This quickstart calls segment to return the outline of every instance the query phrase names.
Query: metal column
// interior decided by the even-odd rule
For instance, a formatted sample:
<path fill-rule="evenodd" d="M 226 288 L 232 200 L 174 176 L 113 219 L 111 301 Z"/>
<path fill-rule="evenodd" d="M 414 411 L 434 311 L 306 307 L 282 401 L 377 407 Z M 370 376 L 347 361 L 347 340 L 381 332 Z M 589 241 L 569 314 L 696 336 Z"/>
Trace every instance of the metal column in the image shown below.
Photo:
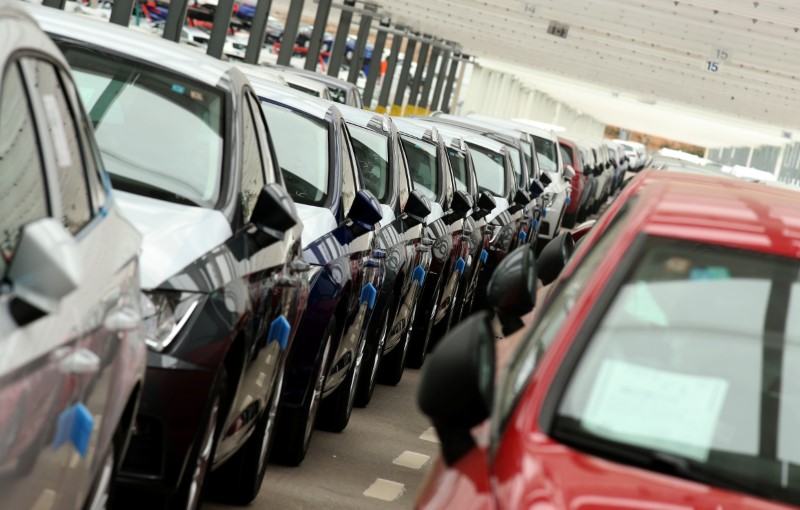
<path fill-rule="evenodd" d="M 371 59 L 367 78 L 363 95 L 363 101 L 366 109 L 371 109 L 371 103 L 375 87 L 382 63 L 382 57 L 387 36 L 386 30 L 390 25 L 390 20 L 388 19 L 381 20 L 374 46 Z"/>
<path fill-rule="evenodd" d="M 322 45 L 324 39 L 325 31 L 331 10 L 332 0 L 319 0 L 317 11 L 307 53 L 306 60 L 304 67 L 306 70 L 315 71 L 317 67 Z"/>
<path fill-rule="evenodd" d="M 179 42 L 182 28 L 183 28 L 187 15 L 189 0 L 170 0 L 168 13 L 164 27 L 163 38 L 176 42 Z"/>
<path fill-rule="evenodd" d="M 272 0 L 257 0 L 254 16 L 252 22 L 245 55 L 245 63 L 257 64 L 259 60 L 260 54 L 265 41 L 268 17 L 271 7 Z M 171 4 L 176 0 L 170 0 Z"/>
<path fill-rule="evenodd" d="M 130 20 L 133 10 L 134 4 L 134 0 L 121 0 L 119 1 L 115 1 L 112 7 L 109 22 L 123 26 L 129 26 Z"/>
<path fill-rule="evenodd" d="M 355 0 L 345 0 L 345 5 L 341 12 L 340 19 L 333 45 L 329 62 L 327 75 L 335 77 L 338 77 L 346 47 L 349 30 L 352 21 L 353 13 L 352 9 L 355 5 Z"/>
<path fill-rule="evenodd" d="M 450 61 L 449 74 L 448 73 L 447 81 L 443 95 L 440 109 L 446 113 L 450 113 L 451 107 L 450 109 L 451 98 L 461 55 L 457 52 Z"/>
<path fill-rule="evenodd" d="M 435 111 L 440 110 L 441 97 L 444 85 L 447 80 L 448 62 L 449 64 L 451 54 L 449 49 L 446 49 L 443 54 L 437 74 L 433 97 L 428 110 Z"/>
<path fill-rule="evenodd" d="M 409 37 L 404 54 L 404 61 L 402 66 L 396 91 L 395 98 L 390 110 L 391 115 L 401 115 L 410 72 L 410 67 L 414 56 L 414 52 L 416 48 L 416 40 Z"/>
<path fill-rule="evenodd" d="M 413 115 L 417 113 L 418 98 L 420 94 L 419 88 L 422 80 L 423 73 L 425 69 L 430 48 L 431 42 L 425 39 L 426 35 L 423 35 L 423 39 L 417 61 L 416 71 L 411 83 L 408 103 L 404 111 L 404 115 Z"/>
<path fill-rule="evenodd" d="M 399 33 L 394 33 L 389 59 L 387 63 L 387 69 L 382 79 L 382 84 L 377 106 L 376 110 L 379 114 L 387 111 L 388 104 L 397 63 L 399 59 L 399 54 L 404 37 Z M 404 29 L 398 25 L 396 28 L 398 31 Z"/>
<path fill-rule="evenodd" d="M 433 84 L 433 80 L 436 73 L 436 67 L 441 50 L 438 45 L 433 45 L 430 58 L 429 60 L 421 94 L 418 101 L 418 114 L 428 115 L 429 111 L 429 100 Z"/>
<path fill-rule="evenodd" d="M 351 59 L 348 77 L 348 82 L 356 84 L 363 61 L 363 57 L 373 18 L 372 16 L 362 12 L 354 54 Z M 364 10 L 371 11 L 377 11 L 377 6 L 373 4 L 367 4 Z"/>
<path fill-rule="evenodd" d="M 233 11 L 234 0 L 220 0 L 216 7 L 213 21 L 213 25 L 208 46 L 207 54 L 216 58 L 222 58 L 226 38 L 230 23 L 231 16 Z"/>
<path fill-rule="evenodd" d="M 448 113 L 452 112 L 456 112 L 457 105 L 464 79 L 466 69 L 466 64 L 471 61 L 470 57 L 465 55 L 467 59 L 464 63 L 465 65 L 461 66 L 459 70 L 456 86 L 453 95 Z"/>
<path fill-rule="evenodd" d="M 293 52 L 303 8 L 304 0 L 292 0 L 288 12 L 281 44 L 277 61 L 278 65 L 289 66 Z"/>

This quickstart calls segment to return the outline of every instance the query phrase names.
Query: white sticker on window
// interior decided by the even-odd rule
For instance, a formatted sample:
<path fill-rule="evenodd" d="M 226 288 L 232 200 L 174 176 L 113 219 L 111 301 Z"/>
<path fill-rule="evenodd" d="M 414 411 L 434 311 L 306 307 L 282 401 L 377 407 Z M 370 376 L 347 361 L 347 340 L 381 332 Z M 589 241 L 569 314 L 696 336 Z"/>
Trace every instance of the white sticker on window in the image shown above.
<path fill-rule="evenodd" d="M 728 387 L 728 381 L 717 378 L 676 373 L 637 365 L 617 360 L 606 360 L 601 367 L 583 416 L 582 425 L 595 433 L 618 441 L 672 453 L 701 461 L 707 460 L 716 427 Z"/>
<path fill-rule="evenodd" d="M 52 94 L 43 94 L 42 99 L 45 112 L 48 122 L 48 128 L 50 131 L 54 147 L 56 161 L 59 167 L 63 168 L 71 166 L 72 162 L 64 122 L 62 118 L 57 100 Z"/>

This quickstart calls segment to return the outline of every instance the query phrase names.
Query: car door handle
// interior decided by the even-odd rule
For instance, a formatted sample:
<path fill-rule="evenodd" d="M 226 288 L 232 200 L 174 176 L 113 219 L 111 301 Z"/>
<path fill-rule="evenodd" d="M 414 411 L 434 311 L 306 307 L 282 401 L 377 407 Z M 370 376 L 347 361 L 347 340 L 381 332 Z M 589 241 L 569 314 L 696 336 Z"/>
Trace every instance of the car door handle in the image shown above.
<path fill-rule="evenodd" d="M 60 371 L 67 374 L 92 374 L 98 372 L 100 368 L 101 360 L 95 353 L 88 349 L 84 348 L 79 348 L 74 351 L 62 359 L 59 365 Z"/>
<path fill-rule="evenodd" d="M 141 317 L 137 312 L 129 308 L 121 308 L 114 311 L 105 318 L 104 325 L 105 329 L 109 331 L 116 331 L 120 332 L 133 330 L 139 328 L 141 321 Z"/>

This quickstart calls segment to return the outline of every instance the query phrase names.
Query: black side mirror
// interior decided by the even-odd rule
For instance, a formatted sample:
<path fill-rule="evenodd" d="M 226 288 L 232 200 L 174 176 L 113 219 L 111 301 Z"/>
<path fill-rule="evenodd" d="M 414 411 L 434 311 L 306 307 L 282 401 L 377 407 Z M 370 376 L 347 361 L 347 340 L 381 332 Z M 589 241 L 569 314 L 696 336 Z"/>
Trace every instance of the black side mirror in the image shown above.
<path fill-rule="evenodd" d="M 431 212 L 430 202 L 428 198 L 423 195 L 419 191 L 415 190 L 410 193 L 409 198 L 406 204 L 404 211 L 408 216 L 419 223 L 422 223 Z"/>
<path fill-rule="evenodd" d="M 532 200 L 531 196 L 529 192 L 523 189 L 518 189 L 514 197 L 514 203 L 518 205 L 523 206 L 528 205 Z"/>
<path fill-rule="evenodd" d="M 356 194 L 352 205 L 347 215 L 347 219 L 351 220 L 354 224 L 368 231 L 375 231 L 375 225 L 379 223 L 383 218 L 383 214 L 379 203 L 372 193 L 366 190 L 359 190 Z"/>
<path fill-rule="evenodd" d="M 296 215 L 293 203 L 287 192 L 280 184 L 265 184 L 260 193 L 250 218 L 251 223 L 256 227 L 253 237 L 257 245 L 262 248 L 284 239 L 284 233 L 296 225 L 299 221 Z"/>
<path fill-rule="evenodd" d="M 592 169 L 590 165 L 586 164 L 585 166 L 584 164 L 583 171 L 584 175 L 589 176 L 593 175 L 593 173 Z"/>
<path fill-rule="evenodd" d="M 489 213 L 496 208 L 496 201 L 492 195 L 484 191 L 479 194 L 477 203 L 477 207 L 483 211 Z"/>
<path fill-rule="evenodd" d="M 440 438 L 443 458 L 448 465 L 452 465 L 476 446 L 470 430 L 490 416 L 493 402 L 495 371 L 495 358 L 494 337 L 488 312 L 480 312 L 461 322 L 441 341 L 424 365 L 417 398 L 419 407 L 431 420 Z"/>
<path fill-rule="evenodd" d="M 529 190 L 531 194 L 532 198 L 537 198 L 543 194 L 545 186 L 544 184 L 538 180 L 533 180 L 530 186 Z M 544 173 L 543 176 L 544 178 Z"/>
<path fill-rule="evenodd" d="M 533 309 L 536 301 L 537 279 L 535 253 L 532 243 L 514 250 L 500 262 L 488 283 L 486 293 L 488 303 L 495 309 L 503 331 L 503 335 L 509 335 L 523 327 L 522 317 Z"/>
<path fill-rule="evenodd" d="M 472 197 L 463 190 L 458 190 L 453 194 L 452 209 L 461 219 L 467 216 L 473 207 Z"/>
<path fill-rule="evenodd" d="M 552 183 L 552 179 L 550 177 L 546 172 L 542 172 L 540 179 L 542 186 L 546 188 L 548 186 Z"/>
<path fill-rule="evenodd" d="M 538 276 L 544 285 L 548 285 L 554 281 L 559 275 L 574 252 L 574 240 L 570 232 L 565 232 L 560 234 L 549 242 L 541 252 L 537 260 L 537 266 Z"/>
<path fill-rule="evenodd" d="M 596 177 L 600 176 L 603 172 L 603 171 L 602 167 L 598 166 L 597 166 L 594 171 L 594 174 L 592 174 Z"/>

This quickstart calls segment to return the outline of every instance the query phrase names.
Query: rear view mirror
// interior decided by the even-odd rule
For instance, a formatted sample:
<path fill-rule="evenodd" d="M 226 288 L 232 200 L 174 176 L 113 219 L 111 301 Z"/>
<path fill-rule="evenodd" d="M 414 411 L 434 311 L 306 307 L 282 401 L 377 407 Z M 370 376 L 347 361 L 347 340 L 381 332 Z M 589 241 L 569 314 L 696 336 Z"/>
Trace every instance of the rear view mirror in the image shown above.
<path fill-rule="evenodd" d="M 545 186 L 538 180 L 533 180 L 530 186 L 529 190 L 533 198 L 538 198 L 544 191 Z"/>
<path fill-rule="evenodd" d="M 477 207 L 483 211 L 488 213 L 492 211 L 496 208 L 496 202 L 494 198 L 488 193 L 484 191 L 479 194 L 477 203 Z"/>
<path fill-rule="evenodd" d="M 546 172 L 542 172 L 540 178 L 541 183 L 544 188 L 548 186 L 552 183 L 552 179 L 550 177 Z"/>
<path fill-rule="evenodd" d="M 571 257 L 574 250 L 574 241 L 572 236 L 568 231 L 560 234 L 549 242 L 541 252 L 537 260 L 537 266 L 538 276 L 544 285 L 548 285 L 556 280 L 568 261 Z"/>
<path fill-rule="evenodd" d="M 346 219 L 350 219 L 355 224 L 368 231 L 373 231 L 376 225 L 382 220 L 383 216 L 381 208 L 379 203 L 372 193 L 366 190 L 359 190 L 356 194 L 352 205 Z"/>
<path fill-rule="evenodd" d="M 592 169 L 590 165 L 586 164 L 585 166 L 584 164 L 583 171 L 586 176 L 594 175 Z"/>
<path fill-rule="evenodd" d="M 418 406 L 431 420 L 440 439 L 444 461 L 450 466 L 476 446 L 470 430 L 490 416 L 493 403 L 495 364 L 494 334 L 490 323 L 491 317 L 488 312 L 480 312 L 463 321 L 446 336 L 428 358 L 423 368 L 418 394 Z"/>
<path fill-rule="evenodd" d="M 409 198 L 406 204 L 404 211 L 409 217 L 420 223 L 424 222 L 425 218 L 431 213 L 430 202 L 428 198 L 423 195 L 419 191 L 415 190 L 410 193 Z"/>
<path fill-rule="evenodd" d="M 257 245 L 263 248 L 283 239 L 285 232 L 295 226 L 298 222 L 293 203 L 288 194 L 280 184 L 265 184 L 260 193 L 250 219 L 251 223 L 257 228 L 253 236 Z"/>
<path fill-rule="evenodd" d="M 518 189 L 514 197 L 514 203 L 523 206 L 528 205 L 532 201 L 531 196 L 526 190 L 522 189 Z"/>
<path fill-rule="evenodd" d="M 12 283 L 14 297 L 11 303 L 10 311 L 16 323 L 21 326 L 56 311 L 62 299 L 77 288 L 82 274 L 81 263 L 74 237 L 54 218 L 42 218 L 23 227 L 15 253 L 8 270 L 7 279 Z"/>
<path fill-rule="evenodd" d="M 523 326 L 520 318 L 529 312 L 534 308 L 537 288 L 537 276 L 534 246 L 529 244 L 518 248 L 505 257 L 496 268 L 487 286 L 486 294 L 488 302 L 496 311 L 503 327 L 503 333 L 507 335 L 512 333 Z"/>
<path fill-rule="evenodd" d="M 453 211 L 461 218 L 466 217 L 473 208 L 473 203 L 472 198 L 464 191 L 460 190 L 455 192 L 453 196 L 452 207 Z"/>
<path fill-rule="evenodd" d="M 568 164 L 564 166 L 564 178 L 568 181 L 570 181 L 575 178 L 576 174 L 576 173 L 575 169 L 570 165 Z"/>

